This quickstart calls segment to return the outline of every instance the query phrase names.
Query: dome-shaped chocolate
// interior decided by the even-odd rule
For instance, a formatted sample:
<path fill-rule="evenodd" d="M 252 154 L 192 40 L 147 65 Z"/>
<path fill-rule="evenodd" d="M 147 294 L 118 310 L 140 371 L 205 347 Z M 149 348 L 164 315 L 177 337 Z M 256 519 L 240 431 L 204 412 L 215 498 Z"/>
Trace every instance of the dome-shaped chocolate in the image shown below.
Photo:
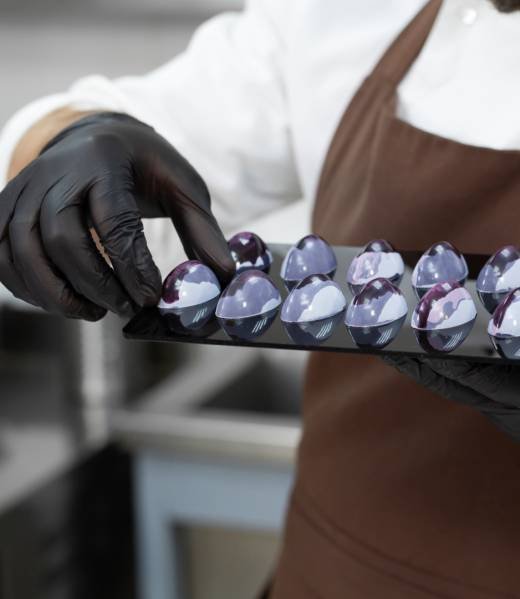
<path fill-rule="evenodd" d="M 477 279 L 476 286 L 479 297 L 485 308 L 492 314 L 497 306 L 508 293 L 520 286 L 520 249 L 512 244 L 501 248 L 494 254 L 489 259 L 481 270 Z"/>
<path fill-rule="evenodd" d="M 272 254 L 263 240 L 257 234 L 246 231 L 238 233 L 229 239 L 228 244 L 229 249 L 236 266 L 236 272 L 239 273 L 249 269 L 256 269 L 268 272 L 272 262 Z"/>
<path fill-rule="evenodd" d="M 397 335 L 406 317 L 408 309 L 406 301 L 400 290 L 387 279 L 379 278 L 367 283 L 360 292 L 351 301 L 346 311 L 345 322 L 350 333 L 356 343 L 362 347 L 382 348 L 389 344 Z"/>
<path fill-rule="evenodd" d="M 463 342 L 471 330 L 477 314 L 475 305 L 468 291 L 459 284 L 453 281 L 438 284 L 428 290 L 419 302 L 412 316 L 411 325 L 416 331 L 416 336 L 421 346 L 427 351 L 451 352 Z"/>
<path fill-rule="evenodd" d="M 282 307 L 281 318 L 283 322 L 310 322 L 325 319 L 335 315 L 343 311 L 346 305 L 346 301 L 340 286 L 325 275 L 318 274 L 307 277 L 298 283 L 289 294 Z"/>
<path fill-rule="evenodd" d="M 283 261 L 280 273 L 289 288 L 291 288 L 297 283 L 306 277 L 313 274 L 324 274 L 329 276 L 333 276 L 337 267 L 337 260 L 333 250 L 329 244 L 319 236 L 311 234 L 304 237 L 295 245 L 290 248 Z"/>
<path fill-rule="evenodd" d="M 401 256 L 392 246 L 389 242 L 381 239 L 376 239 L 367 244 L 365 247 L 352 261 L 347 272 L 347 282 L 352 292 L 355 294 L 359 293 L 365 284 L 377 278 L 385 278 L 398 285 L 404 273 L 404 264 Z"/>
<path fill-rule="evenodd" d="M 211 301 L 219 295 L 221 290 L 219 282 L 213 271 L 199 261 L 191 260 L 182 263 L 172 270 L 164 280 L 161 299 L 158 306 L 160 311 L 176 310 L 196 306 Z"/>
<path fill-rule="evenodd" d="M 468 267 L 463 255 L 451 244 L 445 241 L 441 241 L 431 246 L 421 257 L 417 263 L 412 274 L 412 284 L 418 296 L 422 297 L 426 291 L 439 283 L 454 281 L 463 285 L 468 275 Z"/>
<path fill-rule="evenodd" d="M 273 322 L 281 302 L 280 293 L 270 278 L 264 272 L 257 270 L 246 270 L 235 277 L 222 294 L 216 307 L 216 315 L 221 325 L 231 338 L 248 340 L 259 336 L 265 332 Z"/>

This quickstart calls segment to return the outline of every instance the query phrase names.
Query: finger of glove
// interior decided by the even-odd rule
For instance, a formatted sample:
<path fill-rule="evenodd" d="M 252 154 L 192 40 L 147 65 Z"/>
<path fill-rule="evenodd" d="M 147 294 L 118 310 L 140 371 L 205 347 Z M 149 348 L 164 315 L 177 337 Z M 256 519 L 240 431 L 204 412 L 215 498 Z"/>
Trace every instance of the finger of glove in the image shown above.
<path fill-rule="evenodd" d="M 111 261 L 117 276 L 127 293 L 138 306 L 152 306 L 157 304 L 161 295 L 162 283 L 160 272 L 154 262 L 147 245 L 139 211 L 129 183 L 117 178 L 106 177 L 95 182 L 91 188 L 89 195 L 89 205 L 93 226 L 97 233 L 105 250 Z"/>
<path fill-rule="evenodd" d="M 383 357 L 384 362 L 395 367 L 401 372 L 409 376 L 432 391 L 447 398 L 472 407 L 487 417 L 502 431 L 515 439 L 520 441 L 520 411 L 516 408 L 499 404 L 471 389 L 453 380 L 443 376 L 438 373 L 420 358 L 413 358 L 402 356 L 394 356 L 388 355 Z"/>
<path fill-rule="evenodd" d="M 122 316 L 130 316 L 133 312 L 132 301 L 112 270 L 98 251 L 88 229 L 82 210 L 81 198 L 73 191 L 74 187 L 63 183 L 53 187 L 47 194 L 41 207 L 40 222 L 42 239 L 46 254 L 64 275 L 75 291 L 95 304 Z"/>
<path fill-rule="evenodd" d="M 36 178 L 28 183 L 17 202 L 15 211 L 9 225 L 9 233 L 13 262 L 18 274 L 23 280 L 31 295 L 40 306 L 49 311 L 73 318 L 81 318 L 92 321 L 98 320 L 105 314 L 105 310 L 77 294 L 46 256 L 40 234 L 39 217 L 40 207 L 45 194 L 41 192 L 41 181 Z"/>
<path fill-rule="evenodd" d="M 500 430 L 512 437 L 517 441 L 520 441 L 520 410 L 511 407 L 507 413 L 497 413 L 489 412 L 487 415 Z"/>
<path fill-rule="evenodd" d="M 0 281 L 13 295 L 13 296 L 34 306 L 38 306 L 37 302 L 33 299 L 23 280 L 18 274 L 15 268 L 12 256 L 8 234 L 0 243 Z"/>
<path fill-rule="evenodd" d="M 436 372 L 469 388 L 476 391 L 494 401 L 514 406 L 520 406 L 520 369 L 512 365 L 498 365 L 475 363 L 459 360 L 430 359 L 426 358 L 423 360 L 430 365 Z"/>
<path fill-rule="evenodd" d="M 482 411 L 489 411 L 489 400 L 474 390 L 438 373 L 428 364 L 416 358 L 398 355 L 386 355 L 382 357 L 384 362 L 394 367 L 400 372 L 410 377 L 417 382 L 437 394 L 464 404 L 473 406 Z"/>
<path fill-rule="evenodd" d="M 235 273 L 235 264 L 231 256 L 227 242 L 214 216 L 210 211 L 208 202 L 208 208 L 201 206 L 200 201 L 196 203 L 180 191 L 170 211 L 170 216 L 178 233 L 187 256 L 191 259 L 199 260 L 212 269 L 223 285 L 229 282 Z"/>
<path fill-rule="evenodd" d="M 29 167 L 24 170 L 16 177 L 10 181 L 0 193 L 0 240 L 3 240 L 8 234 L 9 225 L 15 210 L 17 202 L 28 182 Z"/>

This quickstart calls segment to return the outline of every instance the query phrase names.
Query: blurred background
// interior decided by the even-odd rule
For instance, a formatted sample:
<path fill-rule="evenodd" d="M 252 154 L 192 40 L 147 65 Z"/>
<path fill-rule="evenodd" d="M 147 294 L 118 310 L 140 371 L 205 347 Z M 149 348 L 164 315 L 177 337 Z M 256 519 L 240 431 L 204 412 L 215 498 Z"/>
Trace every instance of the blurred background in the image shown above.
<path fill-rule="evenodd" d="M 0 599 L 134 598 L 147 599 L 252 599 L 260 592 L 275 562 L 299 434 L 299 412 L 303 355 L 232 348 L 184 347 L 125 342 L 121 334 L 122 322 L 110 317 L 95 325 L 67 322 L 27 308 L 19 303 L 0 298 Z M 110 76 L 143 73 L 166 61 L 184 48 L 197 25 L 219 11 L 240 9 L 240 0 L 38 0 L 0 0 L 0 79 L 4 91 L 0 101 L 0 127 L 21 105 L 43 95 L 61 90 L 83 75 L 101 73 Z M 286 230 L 287 242 L 297 239 L 305 224 L 296 222 Z M 265 223 L 251 223 L 247 227 L 269 236 Z"/>

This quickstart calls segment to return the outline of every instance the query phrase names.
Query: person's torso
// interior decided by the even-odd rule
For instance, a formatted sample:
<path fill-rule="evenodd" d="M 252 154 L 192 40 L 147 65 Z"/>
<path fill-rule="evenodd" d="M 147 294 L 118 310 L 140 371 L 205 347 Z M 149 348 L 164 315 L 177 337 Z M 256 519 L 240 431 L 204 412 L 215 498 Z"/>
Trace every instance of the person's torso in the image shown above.
<path fill-rule="evenodd" d="M 422 52 L 399 87 L 398 116 L 420 128 L 468 144 L 501 149 L 520 149 L 520 123 L 517 106 L 520 95 L 520 77 L 518 68 L 520 52 L 520 11 L 508 14 L 498 12 L 489 0 L 446 0 Z M 283 34 L 287 48 L 284 67 L 296 161 L 305 196 L 312 200 L 330 141 L 344 109 L 363 80 L 367 76 L 390 43 L 424 4 L 425 0 L 347 0 L 343 2 L 312 0 L 298 0 L 288 4 Z"/>
<path fill-rule="evenodd" d="M 443 399 L 394 371 L 374 356 L 331 355 L 317 352 L 312 356 L 307 376 L 304 409 L 304 425 L 296 487 L 289 516 L 286 540 L 274 598 L 308 597 L 381 599 L 472 598 L 519 597 L 520 518 L 515 517 L 520 496 L 520 446 L 492 426 L 491 422 L 471 408 Z M 464 252 L 488 253 L 519 238 L 520 152 L 489 149 L 478 143 L 402 119 L 407 105 L 398 101 L 424 64 L 446 11 L 457 3 L 444 0 L 438 20 L 434 20 L 442 0 L 432 0 L 395 42 L 389 39 L 382 63 L 368 73 L 339 122 L 322 169 L 312 228 L 334 244 L 361 245 L 374 238 L 387 238 L 399 249 L 422 249 L 441 239 L 449 239 Z"/>

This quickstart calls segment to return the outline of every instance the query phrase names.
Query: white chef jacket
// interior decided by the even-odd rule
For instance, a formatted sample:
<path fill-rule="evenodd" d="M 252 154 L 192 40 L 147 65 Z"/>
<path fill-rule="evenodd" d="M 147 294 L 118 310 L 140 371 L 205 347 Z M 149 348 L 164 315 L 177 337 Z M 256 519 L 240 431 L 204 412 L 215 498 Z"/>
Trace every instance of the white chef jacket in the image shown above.
<path fill-rule="evenodd" d="M 36 121 L 53 109 L 66 105 L 81 109 L 101 109 L 126 112 L 153 126 L 193 164 L 209 185 L 216 217 L 227 232 L 264 215 L 270 225 L 260 230 L 269 241 L 288 241 L 287 236 L 301 234 L 308 226 L 308 217 L 329 143 L 346 105 L 387 47 L 423 5 L 426 0 L 250 0 L 242 12 L 221 14 L 200 27 L 185 52 L 148 75 L 110 80 L 99 74 L 79 80 L 67 92 L 37 100 L 12 117 L 0 137 L 0 189 L 13 149 L 25 131 Z M 398 89 L 398 116 L 421 129 L 466 143 L 500 149 L 520 149 L 520 13 L 502 14 L 487 0 L 445 0 L 431 33 L 421 53 Z M 171 267 L 175 234 L 170 222 L 161 219 L 145 227 L 151 249 L 162 271 Z M 138 41 L 129 51 L 139 52 Z"/>

